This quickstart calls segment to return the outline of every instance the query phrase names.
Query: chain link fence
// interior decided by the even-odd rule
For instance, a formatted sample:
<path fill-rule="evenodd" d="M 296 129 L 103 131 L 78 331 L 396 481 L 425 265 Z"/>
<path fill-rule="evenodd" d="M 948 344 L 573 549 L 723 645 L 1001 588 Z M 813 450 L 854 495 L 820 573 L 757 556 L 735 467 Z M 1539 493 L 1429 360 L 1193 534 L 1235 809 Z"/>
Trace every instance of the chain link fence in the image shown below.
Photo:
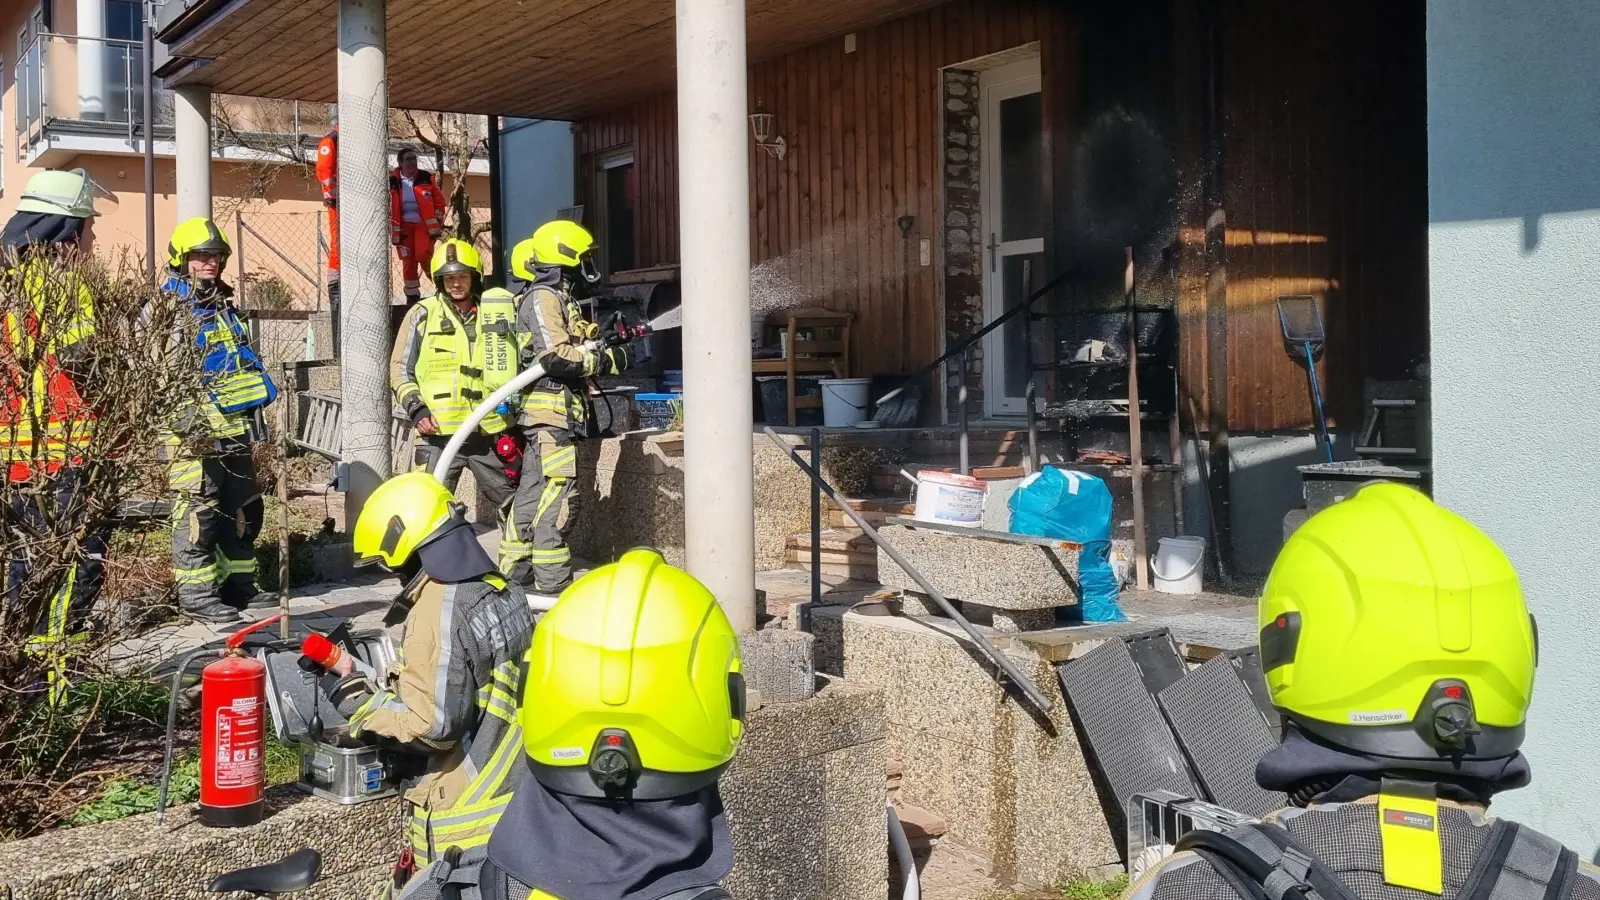
<path fill-rule="evenodd" d="M 245 209 L 231 215 L 223 214 L 218 223 L 234 246 L 234 257 L 229 275 L 240 292 L 241 306 L 252 309 L 327 311 L 329 307 L 327 280 L 327 263 L 330 241 L 327 215 L 321 211 L 284 212 Z M 402 270 L 397 256 L 391 252 L 388 265 L 391 303 L 400 303 L 404 295 Z M 487 261 L 491 257 L 489 235 L 485 233 L 474 242 Z M 473 207 L 474 222 L 484 223 L 489 220 L 488 206 Z M 421 294 L 428 296 L 435 292 L 424 265 Z"/>

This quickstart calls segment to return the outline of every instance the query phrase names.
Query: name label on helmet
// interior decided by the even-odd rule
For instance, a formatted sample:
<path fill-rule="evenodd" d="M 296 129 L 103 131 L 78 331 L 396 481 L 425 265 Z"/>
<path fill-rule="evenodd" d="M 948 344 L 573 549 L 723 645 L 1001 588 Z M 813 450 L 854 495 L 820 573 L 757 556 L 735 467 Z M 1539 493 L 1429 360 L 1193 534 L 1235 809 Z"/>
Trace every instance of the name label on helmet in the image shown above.
<path fill-rule="evenodd" d="M 550 749 L 550 754 L 553 759 L 564 760 L 582 759 L 585 754 L 585 750 L 580 747 L 563 747 Z"/>
<path fill-rule="evenodd" d="M 1377 711 L 1352 711 L 1348 713 L 1349 720 L 1352 724 L 1369 725 L 1403 723 L 1410 720 L 1410 716 L 1405 710 L 1381 710 Z"/>

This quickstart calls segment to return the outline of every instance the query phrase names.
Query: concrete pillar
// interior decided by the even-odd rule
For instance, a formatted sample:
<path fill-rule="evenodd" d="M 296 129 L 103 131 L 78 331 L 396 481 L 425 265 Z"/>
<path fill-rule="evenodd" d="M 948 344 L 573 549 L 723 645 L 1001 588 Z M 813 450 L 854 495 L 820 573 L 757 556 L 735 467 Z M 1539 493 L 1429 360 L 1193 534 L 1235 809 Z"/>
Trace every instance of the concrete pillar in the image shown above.
<path fill-rule="evenodd" d="M 210 217 L 212 212 L 211 158 L 212 96 L 209 86 L 191 85 L 175 88 L 177 208 L 177 217 L 180 222 L 196 216 Z"/>
<path fill-rule="evenodd" d="M 104 119 L 106 108 L 105 62 L 107 53 L 104 7 L 104 0 L 76 0 L 78 42 L 74 42 L 77 61 L 79 114 L 83 119 Z"/>
<path fill-rule="evenodd" d="M 680 221 L 684 322 L 683 364 L 685 389 L 685 496 L 687 569 L 713 591 L 740 632 L 755 628 L 751 358 L 749 332 L 749 144 L 744 0 L 676 0 L 679 158 L 695 164 L 680 166 Z"/>
<path fill-rule="evenodd" d="M 340 347 L 343 454 L 347 467 L 346 522 L 352 527 L 368 496 L 391 472 L 391 399 L 387 368 L 390 346 L 387 130 L 386 29 L 384 0 L 340 0 L 339 9 L 338 108 L 340 133 L 338 158 L 341 268 Z"/>
<path fill-rule="evenodd" d="M 1532 784 L 1495 795 L 1494 811 L 1563 841 L 1585 860 L 1600 859 L 1600 781 L 1594 777 L 1594 737 L 1600 733 L 1600 706 L 1592 702 L 1600 627 L 1589 582 L 1600 566 L 1600 516 L 1591 451 L 1600 423 L 1594 392 L 1600 380 L 1600 312 L 1586 299 L 1600 295 L 1600 188 L 1589 164 L 1600 141 L 1600 81 L 1594 77 L 1593 48 L 1600 43 L 1600 4 L 1531 0 L 1511 7 L 1491 0 L 1429 0 L 1426 11 L 1429 264 L 1434 498 L 1489 533 L 1509 556 L 1539 627 L 1539 665 L 1522 748 L 1532 762 Z"/>

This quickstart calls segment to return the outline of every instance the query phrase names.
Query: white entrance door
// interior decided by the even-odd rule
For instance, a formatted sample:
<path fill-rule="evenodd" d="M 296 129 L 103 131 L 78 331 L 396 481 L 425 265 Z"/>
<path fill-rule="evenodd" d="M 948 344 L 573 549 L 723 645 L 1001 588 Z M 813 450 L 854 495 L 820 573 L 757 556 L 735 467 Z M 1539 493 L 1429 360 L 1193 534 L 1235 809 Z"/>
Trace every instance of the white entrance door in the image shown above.
<path fill-rule="evenodd" d="M 980 72 L 981 112 L 982 222 L 985 242 L 984 271 L 985 323 L 994 320 L 1044 283 L 1043 255 L 1050 203 L 1044 192 L 1044 157 L 1040 67 L 1037 59 Z M 984 352 L 984 393 L 986 414 L 998 416 L 1024 414 L 1029 364 L 1022 313 L 986 337 Z"/>

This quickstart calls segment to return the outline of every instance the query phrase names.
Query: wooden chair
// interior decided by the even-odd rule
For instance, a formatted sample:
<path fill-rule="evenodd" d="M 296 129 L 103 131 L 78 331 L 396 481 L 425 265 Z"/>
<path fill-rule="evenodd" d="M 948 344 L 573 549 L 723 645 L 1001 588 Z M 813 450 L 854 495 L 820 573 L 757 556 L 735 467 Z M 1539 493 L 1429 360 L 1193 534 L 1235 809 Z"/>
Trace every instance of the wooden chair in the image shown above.
<path fill-rule="evenodd" d="M 782 359 L 753 359 L 752 367 L 755 375 L 785 375 L 789 426 L 797 425 L 797 410 L 821 407 L 821 396 L 796 397 L 796 377 L 802 375 L 830 375 L 836 378 L 848 378 L 852 314 L 812 308 L 791 310 L 770 314 L 765 322 L 769 334 L 780 328 L 786 328 L 787 351 Z M 809 330 L 812 336 L 807 340 L 799 340 L 800 330 Z"/>

